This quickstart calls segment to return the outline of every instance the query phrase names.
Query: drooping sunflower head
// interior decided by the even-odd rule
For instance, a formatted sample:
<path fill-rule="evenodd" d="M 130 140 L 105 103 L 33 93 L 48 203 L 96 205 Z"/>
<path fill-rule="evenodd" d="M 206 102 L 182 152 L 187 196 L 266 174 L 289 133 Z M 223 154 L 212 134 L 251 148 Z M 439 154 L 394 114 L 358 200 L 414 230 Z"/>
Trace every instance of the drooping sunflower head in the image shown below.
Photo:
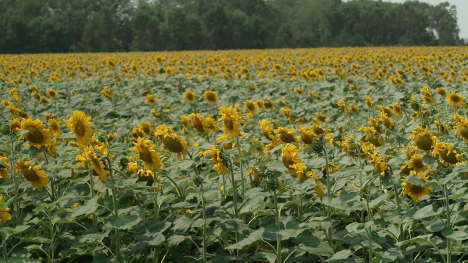
<path fill-rule="evenodd" d="M 449 166 L 454 166 L 464 161 L 462 159 L 463 154 L 461 154 L 457 153 L 457 152 L 452 145 L 448 143 L 448 144 L 441 142 L 437 140 L 434 144 L 433 151 L 432 149 L 432 154 L 434 157 L 439 156 L 441 162 L 444 163 L 451 165 Z"/>
<path fill-rule="evenodd" d="M 77 110 L 73 112 L 73 113 L 68 120 L 68 121 L 67 125 L 70 130 L 71 133 L 75 135 L 79 145 L 82 146 L 87 146 L 89 143 L 90 138 L 93 130 L 92 130 L 90 122 L 90 116 L 86 116 L 84 112 Z"/>
<path fill-rule="evenodd" d="M 407 182 L 407 176 L 403 176 L 401 186 L 402 184 L 403 190 L 403 194 L 410 196 L 415 202 L 419 202 L 419 199 L 423 196 L 428 195 L 431 191 L 432 193 L 432 187 L 424 187 L 416 185 L 411 184 Z M 428 175 L 424 175 L 420 172 L 411 171 L 410 174 L 411 175 L 417 176 L 421 178 L 426 182 L 428 182 Z"/>
<path fill-rule="evenodd" d="M 154 182 L 154 174 L 151 170 L 143 169 L 139 169 L 137 173 L 138 177 L 138 181 L 145 182 L 147 186 L 152 186 Z"/>
<path fill-rule="evenodd" d="M 288 119 L 289 123 L 290 123 L 294 122 L 292 120 L 292 110 L 289 108 L 281 108 L 280 111 L 283 116 L 287 119 Z"/>
<path fill-rule="evenodd" d="M 223 121 L 225 133 L 229 134 L 230 138 L 235 138 L 240 132 L 240 117 L 238 113 L 236 112 L 232 106 L 228 107 L 224 106 L 220 106 L 220 114 L 221 116 L 220 121 Z"/>
<path fill-rule="evenodd" d="M 386 128 L 390 130 L 392 129 L 394 125 L 394 121 L 388 117 L 388 116 L 384 111 L 380 111 L 380 121 Z"/>
<path fill-rule="evenodd" d="M 216 104 L 217 103 L 219 99 L 218 100 L 217 92 L 216 92 L 209 90 L 207 91 L 205 91 L 203 97 L 204 95 L 204 99 L 208 102 L 212 104 Z"/>
<path fill-rule="evenodd" d="M 109 172 L 107 168 L 103 158 L 102 158 L 107 152 L 108 151 L 104 149 L 104 147 L 97 146 L 93 147 L 89 147 L 84 147 L 83 152 L 83 154 L 87 161 L 92 164 L 93 170 L 93 174 L 98 175 L 100 180 L 106 180 L 109 174 Z"/>
<path fill-rule="evenodd" d="M 280 128 L 275 129 L 275 133 L 278 134 L 280 134 L 280 140 L 284 143 L 298 143 L 298 140 L 295 134 L 294 133 L 294 129 L 286 129 L 288 128 L 278 127 Z"/>
<path fill-rule="evenodd" d="M 355 104 L 350 103 L 349 106 L 350 110 L 355 114 L 357 114 L 361 111 L 360 110 Z"/>
<path fill-rule="evenodd" d="M 464 117 L 458 114 L 458 113 L 454 115 L 454 122 L 457 126 L 456 134 L 458 138 L 463 138 L 466 143 L 468 140 L 468 120 Z"/>
<path fill-rule="evenodd" d="M 208 125 L 204 117 L 198 113 L 191 113 L 189 116 L 192 122 L 193 127 L 197 130 L 200 135 L 206 135 L 206 134 L 210 133 L 210 128 L 209 130 Z"/>
<path fill-rule="evenodd" d="M 189 117 L 185 116 L 187 115 L 183 115 L 181 116 L 180 116 L 184 131 L 190 128 L 190 126 L 191 126 Z"/>
<path fill-rule="evenodd" d="M 9 165 L 7 156 L 0 156 L 0 178 L 1 178 L 6 181 L 9 179 L 8 172 L 7 174 L 7 169 L 11 168 L 10 167 L 10 163 Z"/>
<path fill-rule="evenodd" d="M 39 119 L 34 120 L 30 119 L 23 119 L 21 122 L 21 130 L 28 130 L 28 133 L 26 133 L 20 136 L 20 139 L 26 139 L 32 147 L 33 146 L 39 148 L 42 146 L 47 146 L 51 141 L 50 132 Z"/>
<path fill-rule="evenodd" d="M 48 124 L 52 131 L 54 137 L 56 138 L 60 137 L 60 133 L 61 129 L 60 126 L 60 122 L 56 119 L 49 119 L 48 122 Z"/>
<path fill-rule="evenodd" d="M 301 158 L 298 155 L 298 150 L 296 146 L 292 144 L 287 144 L 283 146 L 281 146 L 282 151 L 282 155 L 281 156 L 283 165 L 287 168 L 291 175 L 295 175 L 297 174 L 297 170 L 292 167 L 294 164 L 299 163 L 301 162 Z"/>
<path fill-rule="evenodd" d="M 264 100 L 263 104 L 266 109 L 270 109 L 270 110 L 274 108 L 274 104 L 273 103 L 270 99 L 266 98 L 263 98 L 263 102 Z"/>
<path fill-rule="evenodd" d="M 17 131 L 21 129 L 21 123 L 18 119 L 14 118 L 11 120 L 10 121 L 9 128 L 12 133 L 16 133 Z"/>
<path fill-rule="evenodd" d="M 412 133 L 412 136 L 408 137 L 411 139 L 414 139 L 414 142 L 418 148 L 425 151 L 429 151 L 431 150 L 433 145 L 436 138 L 436 137 L 432 135 L 433 134 L 428 131 L 428 126 L 424 131 L 422 127 L 418 125 Z"/>
<path fill-rule="evenodd" d="M 440 88 L 436 88 L 436 93 L 440 95 L 445 97 L 446 96 L 446 92 L 445 88 L 441 87 Z"/>
<path fill-rule="evenodd" d="M 192 103 L 195 101 L 196 97 L 194 92 L 190 90 L 186 90 L 184 94 L 184 98 L 187 102 Z"/>
<path fill-rule="evenodd" d="M 346 104 L 343 100 L 338 100 L 336 103 L 337 105 L 343 113 L 347 115 L 349 114 Z"/>
<path fill-rule="evenodd" d="M 179 159 L 180 161 L 183 154 L 184 156 L 188 149 L 186 140 L 185 140 L 178 135 L 173 133 L 162 137 L 161 141 L 165 147 L 169 150 L 174 153 L 177 153 L 178 161 Z"/>
<path fill-rule="evenodd" d="M 324 122 L 326 120 L 327 116 L 318 112 L 316 112 L 318 122 L 319 121 Z"/>
<path fill-rule="evenodd" d="M 153 129 L 151 123 L 143 121 L 142 123 L 141 121 L 138 127 L 145 135 L 150 135 L 153 131 Z"/>
<path fill-rule="evenodd" d="M 395 101 L 392 105 L 392 109 L 394 113 L 401 117 L 403 112 L 401 106 L 396 102 Z"/>
<path fill-rule="evenodd" d="M 226 166 L 228 162 L 228 161 L 225 156 L 221 153 L 219 149 L 214 146 L 211 146 L 209 150 L 202 152 L 199 153 L 199 155 L 203 156 L 207 154 L 210 154 L 212 158 L 209 160 L 215 163 L 214 164 L 213 169 L 216 170 L 219 175 L 224 175 L 229 173 L 228 167 Z"/>
<path fill-rule="evenodd" d="M 42 167 L 40 165 L 32 166 L 30 165 L 32 161 L 25 162 L 25 161 L 21 159 L 20 161 L 16 163 L 15 168 L 16 171 L 18 171 L 22 172 L 24 177 L 25 177 L 25 181 L 27 181 L 31 182 L 31 186 L 38 189 L 40 192 L 42 188 L 48 184 L 49 180 L 48 176 L 47 176 L 43 170 L 38 170 Z"/>
<path fill-rule="evenodd" d="M 365 98 L 365 102 L 367 106 L 371 111 L 372 109 L 373 111 L 374 107 L 371 96 L 366 96 Z"/>
<path fill-rule="evenodd" d="M 154 94 L 148 93 L 145 98 L 145 103 L 148 104 L 156 104 L 157 102 L 154 96 L 152 95 Z"/>
<path fill-rule="evenodd" d="M 46 94 L 47 92 L 47 94 L 50 98 L 55 99 L 58 97 L 58 94 L 56 90 L 54 89 L 47 89 Z"/>
<path fill-rule="evenodd" d="M 270 125 L 274 122 L 271 120 L 267 120 L 263 119 L 259 121 L 260 127 L 261 127 L 263 136 L 268 140 L 269 140 L 275 143 L 279 140 L 278 139 L 275 135 L 274 136 L 273 129 Z"/>
<path fill-rule="evenodd" d="M 144 163 L 146 168 L 149 169 L 159 169 L 161 165 L 160 155 L 154 150 L 155 146 L 153 142 L 149 140 L 139 137 L 135 143 L 134 141 L 134 147 L 131 149 L 136 152 L 139 159 L 140 158 Z"/>
<path fill-rule="evenodd" d="M 218 132 L 220 128 L 217 125 L 215 119 L 211 116 L 209 116 L 205 119 L 206 121 L 207 126 L 211 133 L 212 132 Z"/>
<path fill-rule="evenodd" d="M 299 132 L 301 140 L 306 144 L 311 144 L 313 142 L 315 133 L 310 129 L 306 129 L 305 127 L 300 127 L 300 128 L 296 130 Z"/>

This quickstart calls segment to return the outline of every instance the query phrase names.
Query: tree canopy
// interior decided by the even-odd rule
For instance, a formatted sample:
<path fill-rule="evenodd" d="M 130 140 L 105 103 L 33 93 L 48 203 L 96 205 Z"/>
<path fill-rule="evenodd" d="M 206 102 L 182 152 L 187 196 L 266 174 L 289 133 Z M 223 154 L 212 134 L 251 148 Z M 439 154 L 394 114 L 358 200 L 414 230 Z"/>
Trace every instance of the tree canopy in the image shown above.
<path fill-rule="evenodd" d="M 447 2 L 435 6 L 417 1 L 407 1 L 401 4 L 381 1 L 359 0 L 343 2 L 339 0 L 137 0 L 0 0 L 0 53 L 88 52 L 141 51 L 218 49 L 292 48 L 307 47 L 417 45 L 458 45 L 462 43 L 459 37 L 456 8 Z"/>

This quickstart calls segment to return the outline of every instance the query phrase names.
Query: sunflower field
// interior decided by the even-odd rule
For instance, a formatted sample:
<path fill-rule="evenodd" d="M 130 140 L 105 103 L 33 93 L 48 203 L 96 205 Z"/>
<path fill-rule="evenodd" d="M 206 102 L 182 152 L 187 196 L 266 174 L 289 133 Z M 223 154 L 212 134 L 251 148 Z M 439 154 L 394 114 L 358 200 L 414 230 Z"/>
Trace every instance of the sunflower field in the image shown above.
<path fill-rule="evenodd" d="M 464 47 L 394 47 L 390 48 L 342 48 L 126 53 L 0 55 L 0 247 L 1 262 L 351 262 L 468 262 L 468 125 L 467 113 L 468 79 L 468 49 Z"/>

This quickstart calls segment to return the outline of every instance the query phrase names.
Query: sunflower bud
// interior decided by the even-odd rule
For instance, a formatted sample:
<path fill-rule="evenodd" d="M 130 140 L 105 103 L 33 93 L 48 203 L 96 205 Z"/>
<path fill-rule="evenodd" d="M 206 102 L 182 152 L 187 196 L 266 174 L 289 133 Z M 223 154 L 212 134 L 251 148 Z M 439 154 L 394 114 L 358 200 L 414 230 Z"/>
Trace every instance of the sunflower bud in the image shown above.
<path fill-rule="evenodd" d="M 8 123 L 4 122 L 3 122 L 0 127 L 0 130 L 1 134 L 6 135 L 8 135 L 10 133 L 10 129 Z"/>
<path fill-rule="evenodd" d="M 420 108 L 420 107 L 419 103 L 415 102 L 413 102 L 412 101 L 411 106 L 414 110 L 419 110 Z"/>
<path fill-rule="evenodd" d="M 321 138 L 316 140 L 315 140 L 311 143 L 311 147 L 313 151 L 313 152 L 318 154 L 319 153 L 323 150 L 323 143 Z"/>
<path fill-rule="evenodd" d="M 193 182 L 196 187 L 200 187 L 203 183 L 203 178 L 199 176 L 195 176 L 193 179 Z"/>
<path fill-rule="evenodd" d="M 119 167 L 121 170 L 125 170 L 127 167 L 129 162 L 127 158 L 125 157 L 124 157 L 120 159 L 119 162 Z"/>

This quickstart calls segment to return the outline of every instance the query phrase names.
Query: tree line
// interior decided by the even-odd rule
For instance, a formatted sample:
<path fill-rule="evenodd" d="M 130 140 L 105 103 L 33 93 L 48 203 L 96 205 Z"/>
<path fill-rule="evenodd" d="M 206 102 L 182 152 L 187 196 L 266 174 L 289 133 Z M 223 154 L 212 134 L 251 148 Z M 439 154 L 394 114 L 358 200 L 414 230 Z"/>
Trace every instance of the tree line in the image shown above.
<path fill-rule="evenodd" d="M 458 45 L 462 43 L 459 37 L 456 8 L 447 2 L 436 5 L 415 1 L 407 1 L 401 4 L 381 1 L 357 0 L 344 2 L 337 0 L 123 0 L 0 0 L 0 53 L 86 52 L 145 51 L 218 49 L 242 49 L 353 46 L 426 45 Z"/>

